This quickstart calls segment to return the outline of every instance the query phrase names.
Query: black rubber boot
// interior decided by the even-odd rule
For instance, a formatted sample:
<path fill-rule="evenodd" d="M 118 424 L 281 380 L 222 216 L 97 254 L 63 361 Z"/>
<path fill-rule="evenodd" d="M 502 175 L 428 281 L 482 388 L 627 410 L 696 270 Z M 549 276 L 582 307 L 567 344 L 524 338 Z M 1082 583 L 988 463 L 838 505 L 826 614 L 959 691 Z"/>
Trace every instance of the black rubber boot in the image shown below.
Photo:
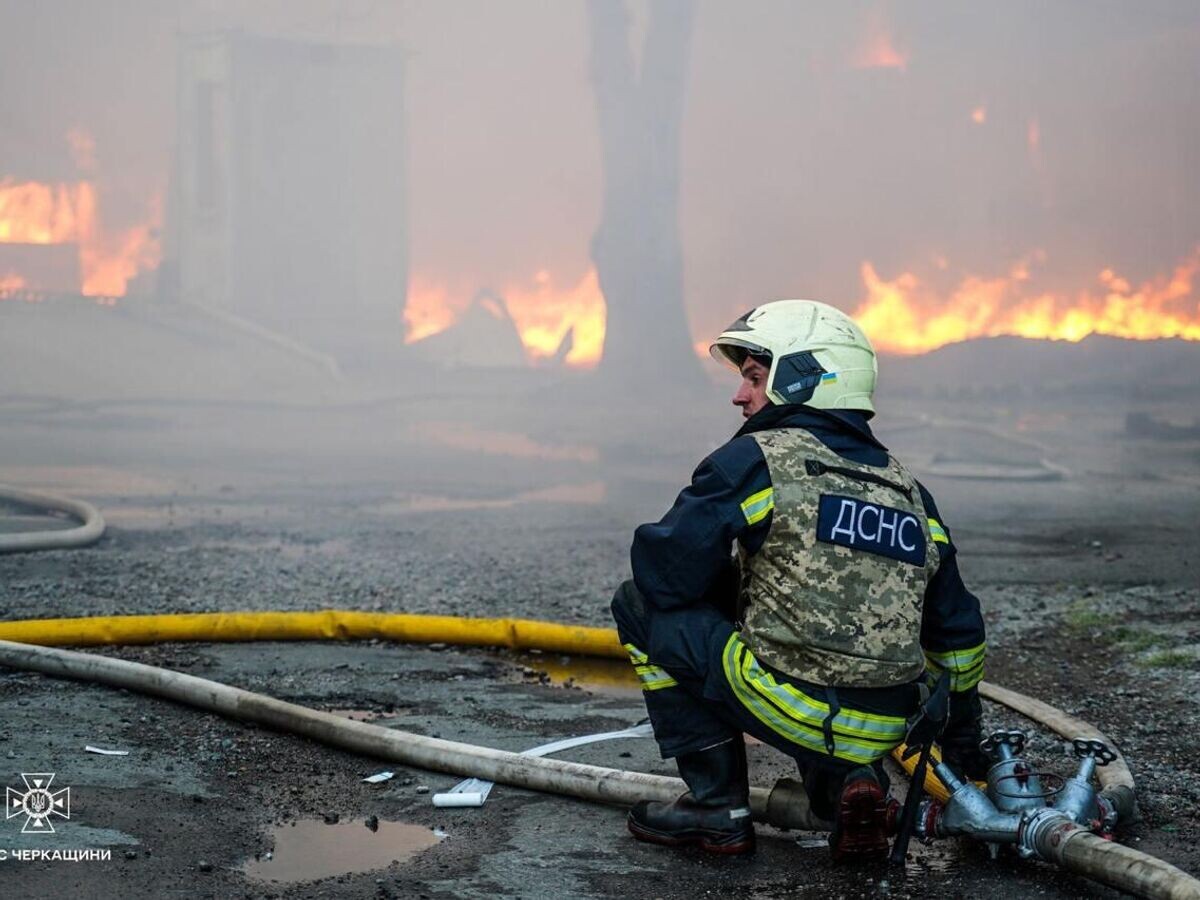
<path fill-rule="evenodd" d="M 900 805 L 888 796 L 877 775 L 871 767 L 863 766 L 851 771 L 845 776 L 833 818 L 834 828 L 830 838 L 831 853 L 834 861 L 839 863 L 878 860 L 887 856 L 889 848 L 888 835 L 895 830 Z"/>
<path fill-rule="evenodd" d="M 639 840 L 669 846 L 697 846 L 707 852 L 719 854 L 747 854 L 755 850 L 755 833 L 750 814 L 748 781 L 744 743 L 740 736 L 733 740 L 698 752 L 677 757 L 676 762 L 689 791 L 670 803 L 642 801 L 635 805 L 628 815 L 628 829 Z"/>

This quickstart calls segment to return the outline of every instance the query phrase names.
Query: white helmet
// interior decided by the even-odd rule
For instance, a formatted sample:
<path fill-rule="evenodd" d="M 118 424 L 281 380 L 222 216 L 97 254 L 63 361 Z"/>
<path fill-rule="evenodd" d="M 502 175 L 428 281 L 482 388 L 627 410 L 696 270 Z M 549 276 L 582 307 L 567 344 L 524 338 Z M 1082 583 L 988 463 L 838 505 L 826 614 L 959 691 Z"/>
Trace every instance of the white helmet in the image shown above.
<path fill-rule="evenodd" d="M 877 377 L 877 361 L 871 343 L 858 325 L 843 312 L 826 304 L 809 300 L 778 300 L 759 306 L 742 316 L 717 337 L 709 350 L 714 359 L 739 370 L 747 355 L 770 355 L 771 361 L 767 384 L 767 397 L 777 405 L 800 403 L 823 409 L 854 409 L 874 414 L 872 399 Z"/>

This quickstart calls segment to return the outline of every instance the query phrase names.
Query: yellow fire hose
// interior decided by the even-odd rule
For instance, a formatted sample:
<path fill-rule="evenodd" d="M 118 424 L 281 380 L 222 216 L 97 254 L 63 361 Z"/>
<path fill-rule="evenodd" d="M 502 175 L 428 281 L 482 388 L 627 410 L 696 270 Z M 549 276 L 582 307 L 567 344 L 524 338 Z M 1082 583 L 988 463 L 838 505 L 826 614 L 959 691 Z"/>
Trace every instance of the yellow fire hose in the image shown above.
<path fill-rule="evenodd" d="M 386 640 L 404 643 L 443 643 L 457 645 L 500 647 L 628 659 L 613 629 L 566 625 L 530 620 L 503 618 L 492 619 L 445 616 L 377 613 L 340 610 L 309 612 L 240 612 L 86 617 L 0 622 L 0 639 L 45 646 L 81 646 L 122 645 L 193 641 L 210 642 L 338 640 Z"/>

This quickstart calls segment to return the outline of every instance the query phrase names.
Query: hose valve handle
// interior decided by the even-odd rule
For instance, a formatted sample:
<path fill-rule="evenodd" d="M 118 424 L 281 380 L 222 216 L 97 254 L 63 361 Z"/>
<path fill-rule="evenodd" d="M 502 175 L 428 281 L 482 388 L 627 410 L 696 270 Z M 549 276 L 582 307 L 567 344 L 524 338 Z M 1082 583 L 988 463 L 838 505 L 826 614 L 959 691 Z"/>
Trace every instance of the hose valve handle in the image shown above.
<path fill-rule="evenodd" d="M 1079 770 L 1076 777 L 1085 784 L 1089 783 L 1096 766 L 1106 766 L 1117 758 L 1117 754 L 1103 742 L 1099 740 L 1080 737 L 1073 739 L 1072 744 L 1075 756 L 1081 760 Z"/>
<path fill-rule="evenodd" d="M 1026 736 L 1024 732 L 1017 730 L 1001 730 L 993 731 L 993 732 L 980 743 L 980 750 L 985 754 L 997 756 L 1002 760 L 1007 760 L 1021 755 L 1026 741 Z"/>
<path fill-rule="evenodd" d="M 1082 760 L 1092 758 L 1097 766 L 1105 766 L 1117 759 L 1117 754 L 1102 741 L 1088 738 L 1075 738 L 1072 743 L 1075 757 Z"/>

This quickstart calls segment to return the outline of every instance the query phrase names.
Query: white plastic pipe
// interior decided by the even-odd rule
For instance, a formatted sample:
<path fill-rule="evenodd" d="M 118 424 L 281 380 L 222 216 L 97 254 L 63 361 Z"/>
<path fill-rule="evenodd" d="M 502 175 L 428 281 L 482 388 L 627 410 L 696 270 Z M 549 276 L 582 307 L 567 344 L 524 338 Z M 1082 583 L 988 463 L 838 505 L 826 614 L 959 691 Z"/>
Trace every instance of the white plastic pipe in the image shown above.
<path fill-rule="evenodd" d="M 12 503 L 50 512 L 64 513 L 79 519 L 82 525 L 69 529 L 8 534 L 0 534 L 0 553 L 23 552 L 41 550 L 74 548 L 88 545 L 98 540 L 104 533 L 105 523 L 99 511 L 92 505 L 80 500 L 47 493 L 29 491 L 6 485 L 0 485 L 0 501 Z"/>

